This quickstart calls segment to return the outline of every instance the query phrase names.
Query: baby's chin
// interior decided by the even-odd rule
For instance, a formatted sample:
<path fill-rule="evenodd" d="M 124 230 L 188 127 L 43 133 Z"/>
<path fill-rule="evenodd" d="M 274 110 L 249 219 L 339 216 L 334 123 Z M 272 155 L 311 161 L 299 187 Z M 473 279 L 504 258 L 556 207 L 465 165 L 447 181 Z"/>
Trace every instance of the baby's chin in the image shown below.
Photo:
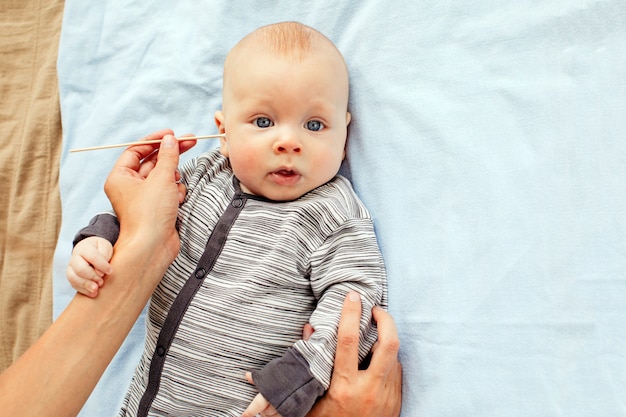
<path fill-rule="evenodd" d="M 298 199 L 313 189 L 298 190 L 294 189 L 285 189 L 283 190 L 278 190 L 269 192 L 265 192 L 262 196 L 270 200 L 278 202 L 285 202 L 294 201 Z"/>
<path fill-rule="evenodd" d="M 243 191 L 249 194 L 256 195 L 277 202 L 286 202 L 293 201 L 298 199 L 312 190 L 318 187 L 318 185 L 311 187 L 307 187 L 302 184 L 285 186 L 274 185 L 262 188 L 257 190 L 249 188 L 242 184 L 240 185 Z"/>

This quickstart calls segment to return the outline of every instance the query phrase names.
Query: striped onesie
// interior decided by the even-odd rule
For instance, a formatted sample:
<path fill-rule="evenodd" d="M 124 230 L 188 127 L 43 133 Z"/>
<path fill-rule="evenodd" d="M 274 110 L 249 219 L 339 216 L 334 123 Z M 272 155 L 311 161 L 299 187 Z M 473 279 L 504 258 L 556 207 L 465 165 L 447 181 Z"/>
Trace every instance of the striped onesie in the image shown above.
<path fill-rule="evenodd" d="M 387 295 L 384 265 L 377 243 L 371 217 L 345 178 L 339 176 L 292 202 L 276 202 L 242 192 L 226 158 L 216 150 L 208 152 L 185 164 L 181 170 L 181 179 L 188 189 L 184 203 L 180 206 L 177 222 L 181 243 L 180 253 L 170 266 L 151 298 L 146 324 L 147 332 L 144 349 L 119 416 L 239 416 L 259 390 L 274 405 L 283 417 L 304 416 L 329 385 L 337 342 L 336 334 L 342 306 L 347 292 L 354 289 L 362 295 L 361 342 L 359 350 L 361 359 L 368 353 L 376 339 L 376 331 L 371 322 L 371 308 L 375 305 L 386 306 Z M 114 243 L 119 232 L 117 220 L 112 214 L 100 214 L 77 235 L 75 242 L 89 236 L 103 236 Z M 301 340 L 302 327 L 308 322 L 316 329 L 309 341 Z M 256 387 L 245 381 L 244 373 L 252 370 Z"/>

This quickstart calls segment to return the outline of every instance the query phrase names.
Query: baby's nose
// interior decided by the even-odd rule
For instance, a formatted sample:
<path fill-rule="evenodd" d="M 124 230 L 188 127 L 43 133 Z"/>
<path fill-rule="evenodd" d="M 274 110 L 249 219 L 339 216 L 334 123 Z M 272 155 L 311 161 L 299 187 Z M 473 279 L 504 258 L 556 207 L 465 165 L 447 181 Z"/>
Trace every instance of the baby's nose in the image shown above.
<path fill-rule="evenodd" d="M 274 151 L 278 153 L 301 153 L 302 146 L 300 142 L 295 135 L 291 134 L 285 134 L 275 141 L 274 146 Z"/>

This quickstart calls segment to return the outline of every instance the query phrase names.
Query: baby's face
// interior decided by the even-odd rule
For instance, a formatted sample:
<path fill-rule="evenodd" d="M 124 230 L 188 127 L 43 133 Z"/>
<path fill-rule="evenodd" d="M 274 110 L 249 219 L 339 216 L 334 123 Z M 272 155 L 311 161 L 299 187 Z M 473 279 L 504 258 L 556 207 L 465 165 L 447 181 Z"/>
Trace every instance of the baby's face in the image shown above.
<path fill-rule="evenodd" d="M 343 61 L 336 54 L 317 51 L 300 60 L 252 52 L 228 69 L 225 80 L 223 111 L 216 112 L 216 122 L 221 133 L 227 135 L 222 141 L 222 153 L 229 158 L 235 176 L 239 179 L 243 191 L 278 201 L 294 200 L 311 190 L 331 180 L 337 173 L 344 157 L 347 132 L 350 115 L 347 111 L 348 91 L 348 79 Z"/>

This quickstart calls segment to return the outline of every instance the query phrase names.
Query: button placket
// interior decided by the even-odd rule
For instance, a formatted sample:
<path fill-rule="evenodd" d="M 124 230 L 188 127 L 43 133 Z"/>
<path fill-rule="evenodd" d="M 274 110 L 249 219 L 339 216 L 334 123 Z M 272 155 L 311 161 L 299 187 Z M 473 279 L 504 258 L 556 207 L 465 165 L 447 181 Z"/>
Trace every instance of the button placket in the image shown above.
<path fill-rule="evenodd" d="M 147 416 L 151 405 L 158 392 L 159 382 L 163 368 L 166 354 L 173 340 L 179 325 L 189 304 L 202 284 L 203 280 L 210 272 L 226 241 L 226 237 L 231 227 L 246 203 L 246 197 L 239 194 L 234 197 L 218 221 L 207 242 L 205 250 L 198 263 L 197 269 L 193 271 L 188 280 L 176 297 L 168 312 L 158 337 L 157 344 L 150 366 L 148 381 L 145 392 L 142 396 L 138 409 L 138 416 Z M 190 279 L 195 276 L 196 280 Z"/>

